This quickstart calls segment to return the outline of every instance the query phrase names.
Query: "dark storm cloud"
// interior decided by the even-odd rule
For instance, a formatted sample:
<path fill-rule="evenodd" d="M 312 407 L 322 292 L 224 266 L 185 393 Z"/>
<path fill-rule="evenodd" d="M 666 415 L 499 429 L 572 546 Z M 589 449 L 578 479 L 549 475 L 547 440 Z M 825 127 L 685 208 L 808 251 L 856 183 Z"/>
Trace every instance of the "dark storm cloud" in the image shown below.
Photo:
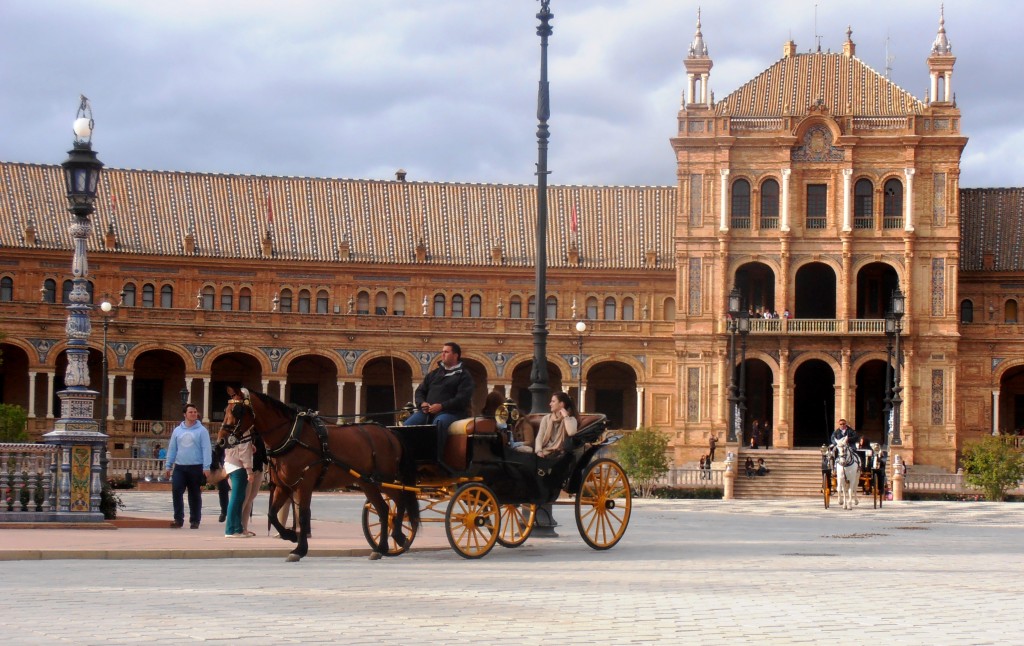
<path fill-rule="evenodd" d="M 105 162 L 113 167 L 387 179 L 401 166 L 418 180 L 533 183 L 540 39 L 535 34 L 538 3 L 530 0 L 335 1 L 175 2 L 8 0 L 0 5 L 0 121 L 7 127 L 0 139 L 0 155 L 4 160 L 56 163 L 70 144 L 70 124 L 80 91 L 91 97 L 97 122 L 96 146 Z M 552 182 L 562 184 L 673 184 L 675 169 L 670 144 L 685 83 L 683 62 L 694 33 L 697 3 L 674 0 L 553 0 L 554 30 L 550 46 Z M 798 0 L 771 3 L 728 0 L 703 3 L 703 34 L 714 62 L 710 85 L 719 100 L 778 60 L 784 42 L 792 36 L 800 52 L 816 47 L 840 51 L 850 24 L 858 57 L 885 74 L 887 36 L 893 81 L 922 100 L 929 86 L 926 59 L 937 31 L 939 4 L 930 0 L 837 2 Z M 946 29 L 958 58 L 952 83 L 970 141 L 963 157 L 962 186 L 1024 185 L 1019 76 L 1016 30 L 1024 15 L 1024 4 L 1006 0 L 983 3 L 946 2 Z"/>

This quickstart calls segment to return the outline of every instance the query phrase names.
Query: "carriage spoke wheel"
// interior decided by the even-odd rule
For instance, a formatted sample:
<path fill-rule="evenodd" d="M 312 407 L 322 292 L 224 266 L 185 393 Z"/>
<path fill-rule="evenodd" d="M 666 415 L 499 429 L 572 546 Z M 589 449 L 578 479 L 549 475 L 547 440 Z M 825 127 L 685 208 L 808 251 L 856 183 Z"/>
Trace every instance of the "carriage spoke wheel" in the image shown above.
<path fill-rule="evenodd" d="M 872 493 L 874 508 L 881 508 L 884 497 L 884 487 L 881 486 L 881 479 L 878 473 L 874 472 L 872 475 Z"/>
<path fill-rule="evenodd" d="M 534 527 L 536 515 L 536 504 L 520 505 L 507 504 L 501 506 L 500 519 L 500 530 L 496 541 L 506 548 L 514 548 L 523 544 L 531 534 Z"/>
<path fill-rule="evenodd" d="M 377 550 L 381 536 L 382 526 L 380 519 L 375 507 L 368 501 L 363 505 L 362 518 L 363 534 L 372 549 Z M 405 546 L 399 546 L 389 535 L 388 551 L 386 556 L 397 556 L 407 551 L 411 546 L 417 532 L 409 520 L 407 514 L 402 526 L 403 532 L 407 539 Z M 389 515 L 388 526 L 390 528 L 395 519 L 397 506 L 395 502 L 390 496 L 382 495 L 387 506 Z"/>
<path fill-rule="evenodd" d="M 827 509 L 829 508 L 831 493 L 831 479 L 827 473 L 822 473 L 822 487 L 824 502 L 824 508 Z"/>
<path fill-rule="evenodd" d="M 492 549 L 498 538 L 501 519 L 501 509 L 489 487 L 480 483 L 469 483 L 459 488 L 448 505 L 445 520 L 446 532 L 450 546 L 464 558 L 471 559 L 483 557 Z"/>
<path fill-rule="evenodd" d="M 582 538 L 592 548 L 602 550 L 611 548 L 623 537 L 628 524 L 631 511 L 631 494 L 630 487 L 626 474 L 619 464 L 609 459 L 599 459 L 588 466 L 575 501 L 576 523 Z"/>

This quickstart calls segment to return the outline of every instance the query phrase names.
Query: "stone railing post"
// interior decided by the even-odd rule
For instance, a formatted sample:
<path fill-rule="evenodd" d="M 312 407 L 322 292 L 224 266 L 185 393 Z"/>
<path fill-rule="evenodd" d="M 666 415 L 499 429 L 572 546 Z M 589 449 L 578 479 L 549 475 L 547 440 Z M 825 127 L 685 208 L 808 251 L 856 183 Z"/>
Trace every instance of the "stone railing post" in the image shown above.
<path fill-rule="evenodd" d="M 893 496 L 893 501 L 902 501 L 903 499 L 904 486 L 903 463 L 900 455 L 897 454 L 894 459 L 893 478 L 892 492 Z"/>
<path fill-rule="evenodd" d="M 732 500 L 734 496 L 734 485 L 736 476 L 735 467 L 735 452 L 728 452 L 726 456 L 725 465 L 725 469 L 723 475 L 724 490 L 723 495 L 723 500 Z"/>

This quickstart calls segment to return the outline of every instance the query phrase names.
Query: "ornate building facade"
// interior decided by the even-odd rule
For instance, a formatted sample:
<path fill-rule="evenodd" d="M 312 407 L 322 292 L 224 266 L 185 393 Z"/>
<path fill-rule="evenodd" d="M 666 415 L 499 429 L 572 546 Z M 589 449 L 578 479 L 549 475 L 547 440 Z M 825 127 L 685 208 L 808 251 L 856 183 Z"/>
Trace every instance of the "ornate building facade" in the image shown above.
<path fill-rule="evenodd" d="M 557 186 L 549 189 L 548 353 L 550 386 L 567 391 L 623 428 L 652 426 L 668 434 L 675 463 L 697 459 L 712 433 L 729 438 L 729 381 L 744 383 L 743 435 L 758 421 L 774 447 L 818 447 L 840 416 L 875 441 L 884 436 L 887 368 L 891 371 L 884 318 L 894 288 L 907 295 L 902 330 L 903 401 L 898 448 L 907 460 L 952 468 L 965 441 L 1024 425 L 1024 374 L 1017 311 L 1024 285 L 1018 239 L 1024 222 L 1024 191 L 959 188 L 959 162 L 966 140 L 952 90 L 954 59 L 942 22 L 924 68 L 932 79 L 928 96 L 918 100 L 858 59 L 850 31 L 840 53 L 800 52 L 788 41 L 778 62 L 717 102 L 708 87 L 713 66 L 699 23 L 685 63 L 688 83 L 672 141 L 679 184 L 666 187 Z M 215 422 L 225 405 L 224 384 L 236 381 L 327 414 L 386 414 L 405 403 L 446 340 L 458 340 L 477 383 L 477 405 L 495 387 L 527 404 L 532 345 L 535 198 L 533 186 L 412 182 L 400 171 L 392 181 L 245 176 L 107 169 L 89 252 L 93 298 L 116 305 L 108 320 L 106 425 L 116 455 L 151 453 L 179 419 L 181 388 Z M 0 401 L 26 407 L 35 436 L 51 428 L 64 370 L 63 305 L 69 259 L 60 167 L 2 162 L 0 169 L 0 320 L 4 330 Z M 732 357 L 727 298 L 735 287 L 751 317 L 740 355 Z M 90 363 L 94 388 L 102 384 L 102 339 L 94 333 Z M 584 337 L 573 327 L 578 318 L 589 321 Z"/>

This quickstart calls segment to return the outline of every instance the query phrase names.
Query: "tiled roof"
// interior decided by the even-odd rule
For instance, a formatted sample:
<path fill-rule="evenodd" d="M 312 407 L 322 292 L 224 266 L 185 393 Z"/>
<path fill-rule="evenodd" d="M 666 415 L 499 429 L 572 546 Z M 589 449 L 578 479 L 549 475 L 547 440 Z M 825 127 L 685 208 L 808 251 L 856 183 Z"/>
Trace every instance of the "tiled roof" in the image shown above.
<path fill-rule="evenodd" d="M 715 104 L 716 115 L 774 117 L 790 115 L 803 115 L 820 100 L 835 115 L 870 116 L 904 116 L 923 113 L 925 105 L 909 93 L 887 79 L 858 58 L 840 53 L 824 53 L 816 52 L 784 57 L 720 101 Z"/>
<path fill-rule="evenodd" d="M 101 249 L 108 224 L 113 222 L 120 254 L 184 255 L 184 234 L 194 232 L 197 257 L 262 258 L 262 241 L 270 221 L 276 259 L 340 262 L 343 240 L 349 243 L 351 261 L 394 264 L 415 263 L 417 242 L 424 241 L 430 264 L 491 266 L 491 249 L 501 247 L 505 266 L 533 266 L 537 187 L 529 185 L 466 184 L 256 176 L 104 169 L 89 250 Z M 576 208 L 581 266 L 599 268 L 640 268 L 646 266 L 646 252 L 655 250 L 660 268 L 674 266 L 673 232 L 676 204 L 676 187 L 605 187 L 549 186 L 548 266 L 569 267 L 569 245 L 577 236 L 570 231 L 571 213 Z M 25 230 L 30 221 L 36 229 L 36 249 L 69 249 L 64 185 L 60 166 L 0 162 L 0 247 L 26 247 Z"/>
<path fill-rule="evenodd" d="M 985 271 L 984 258 L 986 254 L 992 254 L 992 271 L 1016 272 L 1024 271 L 1024 260 L 1020 242 L 1024 234 L 1024 188 L 987 188 L 983 189 L 961 189 L 960 194 L 960 218 L 961 224 L 960 271 Z"/>

